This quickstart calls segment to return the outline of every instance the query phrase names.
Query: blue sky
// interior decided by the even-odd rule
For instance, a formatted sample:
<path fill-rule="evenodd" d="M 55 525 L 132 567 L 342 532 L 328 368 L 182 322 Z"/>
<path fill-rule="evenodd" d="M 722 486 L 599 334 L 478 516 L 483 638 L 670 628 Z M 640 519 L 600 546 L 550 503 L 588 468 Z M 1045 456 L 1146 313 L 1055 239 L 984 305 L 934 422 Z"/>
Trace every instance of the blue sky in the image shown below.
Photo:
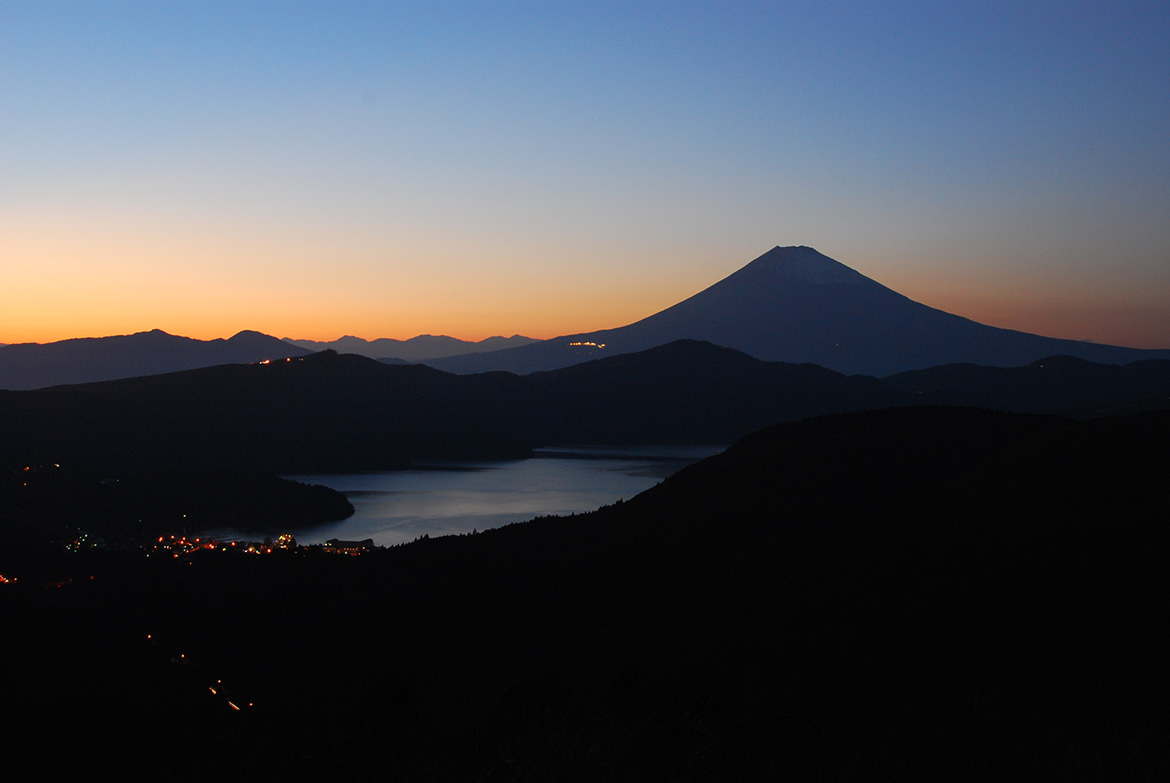
<path fill-rule="evenodd" d="M 0 247 L 8 283 L 0 293 L 0 342 L 42 341 L 158 328 L 207 339 L 251 328 L 282 336 L 329 339 L 348 333 L 371 338 L 442 332 L 469 339 L 516 332 L 541 337 L 622 325 L 661 309 L 713 283 L 777 244 L 808 244 L 914 299 L 989 323 L 1078 339 L 1170 348 L 1170 3 L 1034 3 L 231 3 L 7 2 L 0 6 Z"/>

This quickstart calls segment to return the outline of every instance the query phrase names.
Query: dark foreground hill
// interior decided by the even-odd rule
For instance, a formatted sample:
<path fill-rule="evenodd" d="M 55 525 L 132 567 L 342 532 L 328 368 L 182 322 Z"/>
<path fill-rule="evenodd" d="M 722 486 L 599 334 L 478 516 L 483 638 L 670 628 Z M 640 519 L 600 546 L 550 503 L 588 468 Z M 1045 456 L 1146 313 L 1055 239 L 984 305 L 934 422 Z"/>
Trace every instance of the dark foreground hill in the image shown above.
<path fill-rule="evenodd" d="M 1055 412 L 1094 415 L 1143 409 L 1170 409 L 1170 361 L 1158 360 L 1136 361 L 1124 366 L 1095 363 L 1069 356 L 1049 356 L 1022 367 L 1002 368 L 968 364 L 948 365 L 893 375 L 882 380 L 887 386 L 912 394 L 922 404 L 977 406 L 1024 412 Z"/>
<path fill-rule="evenodd" d="M 1006 367 L 1023 365 L 1050 355 L 1068 355 L 1103 363 L 1126 363 L 1147 359 L 1170 359 L 1170 351 L 1148 351 L 1047 337 L 985 325 L 919 303 L 808 247 L 776 247 L 714 285 L 667 309 L 629 325 L 595 332 L 570 335 L 505 350 L 427 361 L 434 367 L 460 373 L 502 370 L 524 373 L 563 367 L 602 356 L 639 351 L 680 339 L 703 340 L 769 361 L 815 364 L 847 374 L 883 375 L 946 364 L 965 363 Z"/>
<path fill-rule="evenodd" d="M 4 736 L 51 778 L 78 772 L 147 779 L 360 780 L 1157 780 L 1170 768 L 1162 628 L 1170 603 L 1166 565 L 1170 508 L 1163 473 L 1170 456 L 1170 418 L 1165 413 L 1089 422 L 962 409 L 910 408 L 807 420 L 763 431 L 628 502 L 578 517 L 542 519 L 472 536 L 428 540 L 355 558 L 301 554 L 250 559 L 209 554 L 182 561 L 96 555 L 56 564 L 79 578 L 51 590 L 33 578 L 0 587 L 0 622 L 14 643 L 0 646 L 5 691 Z"/>
<path fill-rule="evenodd" d="M 258 539 L 343 519 L 355 513 L 352 505 L 342 493 L 329 488 L 247 471 L 215 470 L 193 471 L 158 471 L 118 478 L 101 477 L 90 472 L 50 464 L 0 472 L 0 549 L 29 542 L 50 541 L 62 544 L 78 539 L 122 545 L 135 544 L 160 536 L 179 535 L 201 536 L 207 531 L 228 529 L 255 532 Z"/>

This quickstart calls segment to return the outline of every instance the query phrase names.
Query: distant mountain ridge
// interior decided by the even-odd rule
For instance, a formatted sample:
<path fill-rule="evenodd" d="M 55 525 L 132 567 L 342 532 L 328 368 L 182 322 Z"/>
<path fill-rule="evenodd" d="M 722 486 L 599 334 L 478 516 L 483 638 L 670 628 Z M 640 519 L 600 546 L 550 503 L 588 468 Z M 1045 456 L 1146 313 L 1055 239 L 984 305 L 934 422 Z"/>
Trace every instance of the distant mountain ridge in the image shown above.
<path fill-rule="evenodd" d="M 712 286 L 671 307 L 627 326 L 539 341 L 517 335 L 473 343 L 446 336 L 423 335 L 403 341 L 385 338 L 369 341 L 349 335 L 330 342 L 283 340 L 247 330 L 227 340 L 198 341 L 156 330 L 131 335 L 0 346 L 0 389 L 20 390 L 141 376 L 226 364 L 303 355 L 322 348 L 361 355 L 390 363 L 420 362 L 447 372 L 466 374 L 503 370 L 521 374 L 557 369 L 600 358 L 638 352 L 680 340 L 697 340 L 736 350 L 765 361 L 818 365 L 841 373 L 880 377 L 934 367 L 965 364 L 987 367 L 1020 367 L 1049 356 L 1069 356 L 1096 363 L 1122 365 L 1148 359 L 1170 359 L 1170 350 L 1145 350 L 1046 337 L 985 325 L 915 302 L 809 247 L 776 247 Z"/>
<path fill-rule="evenodd" d="M 519 335 L 509 337 L 493 336 L 481 341 L 467 341 L 444 335 L 421 335 L 405 340 L 386 338 L 367 340 L 349 334 L 333 341 L 318 341 L 283 338 L 284 341 L 310 351 L 334 350 L 340 353 L 351 353 L 377 359 L 395 359 L 412 362 L 443 358 L 450 356 L 501 350 L 533 343 L 537 340 Z"/>
<path fill-rule="evenodd" d="M 0 389 L 27 390 L 59 385 L 86 383 L 166 373 L 225 364 L 244 363 L 306 355 L 309 351 L 255 331 L 242 331 L 230 338 L 205 341 L 174 335 L 156 329 L 148 332 L 96 338 L 79 338 L 43 344 L 32 343 L 14 344 L 0 347 Z"/>
<path fill-rule="evenodd" d="M 227 339 L 202 340 L 169 334 L 159 329 L 127 335 L 79 338 L 47 343 L 0 344 L 0 389 L 27 390 L 59 385 L 79 384 L 153 375 L 227 364 L 247 363 L 305 355 L 326 350 L 355 354 L 388 362 L 407 363 L 480 351 L 494 351 L 536 342 L 533 338 L 516 335 L 509 337 L 495 336 L 475 343 L 447 336 L 422 335 L 403 341 L 386 338 L 369 341 L 351 335 L 329 342 L 281 339 L 246 329 Z"/>
<path fill-rule="evenodd" d="M 714 285 L 673 306 L 625 327 L 565 336 L 499 352 L 446 358 L 427 362 L 436 368 L 462 373 L 502 370 L 526 373 L 563 367 L 602 356 L 638 351 L 681 339 L 701 340 L 738 350 L 763 360 L 815 364 L 846 374 L 887 375 L 946 364 L 965 363 L 1006 367 L 1025 365 L 1045 356 L 1066 355 L 1100 363 L 1123 364 L 1144 359 L 1170 359 L 1170 350 L 1152 351 L 1045 337 L 986 325 L 915 302 L 810 247 L 776 247 Z"/>

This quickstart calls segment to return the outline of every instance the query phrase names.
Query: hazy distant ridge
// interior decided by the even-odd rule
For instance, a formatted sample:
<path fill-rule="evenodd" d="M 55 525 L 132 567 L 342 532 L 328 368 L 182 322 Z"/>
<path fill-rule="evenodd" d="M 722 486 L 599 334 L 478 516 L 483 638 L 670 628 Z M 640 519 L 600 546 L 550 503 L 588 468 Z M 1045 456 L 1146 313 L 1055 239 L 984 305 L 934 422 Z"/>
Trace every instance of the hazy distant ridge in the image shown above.
<path fill-rule="evenodd" d="M 424 335 L 402 341 L 386 338 L 370 341 L 350 335 L 331 342 L 280 339 L 247 329 L 227 339 L 200 340 L 155 330 L 127 335 L 79 338 L 47 343 L 0 344 L 0 389 L 23 390 L 146 376 L 228 364 L 250 363 L 331 350 L 385 360 L 398 359 L 406 362 L 521 346 L 535 341 L 524 336 L 492 337 L 479 342 L 464 341 L 452 337 Z"/>
<path fill-rule="evenodd" d="M 148 332 L 96 338 L 79 338 L 44 344 L 32 343 L 16 344 L 0 347 L 0 389 L 25 390 L 65 384 L 75 384 L 151 375 L 225 364 L 244 363 L 306 355 L 309 351 L 254 331 L 242 331 L 230 338 L 205 341 L 174 335 L 156 329 Z"/>
<path fill-rule="evenodd" d="M 467 354 L 500 350 L 530 344 L 537 340 L 519 335 L 510 337 L 494 336 L 478 342 L 462 340 L 448 336 L 420 335 L 404 341 L 390 338 L 367 340 L 355 336 L 347 335 L 333 341 L 318 341 L 283 338 L 285 342 L 313 351 L 334 350 L 340 353 L 352 353 L 376 359 L 398 359 L 410 362 Z"/>

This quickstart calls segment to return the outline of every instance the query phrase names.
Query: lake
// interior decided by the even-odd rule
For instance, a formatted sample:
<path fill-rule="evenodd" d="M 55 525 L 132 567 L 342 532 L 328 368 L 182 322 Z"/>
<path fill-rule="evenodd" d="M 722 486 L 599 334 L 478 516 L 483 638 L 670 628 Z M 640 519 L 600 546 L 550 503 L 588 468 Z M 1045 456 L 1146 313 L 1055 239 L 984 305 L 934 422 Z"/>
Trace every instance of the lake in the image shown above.
<path fill-rule="evenodd" d="M 355 507 L 355 514 L 344 521 L 295 532 L 299 544 L 318 544 L 333 538 L 348 540 L 372 539 L 378 545 L 387 546 L 408 542 L 423 535 L 438 536 L 480 531 L 545 515 L 565 515 L 590 511 L 619 500 L 626 500 L 651 487 L 688 464 L 724 450 L 724 446 L 661 446 L 657 447 L 592 447 L 539 449 L 533 458 L 513 461 L 472 463 L 440 463 L 404 471 L 367 473 L 287 476 L 297 481 L 327 486 L 344 493 Z"/>

